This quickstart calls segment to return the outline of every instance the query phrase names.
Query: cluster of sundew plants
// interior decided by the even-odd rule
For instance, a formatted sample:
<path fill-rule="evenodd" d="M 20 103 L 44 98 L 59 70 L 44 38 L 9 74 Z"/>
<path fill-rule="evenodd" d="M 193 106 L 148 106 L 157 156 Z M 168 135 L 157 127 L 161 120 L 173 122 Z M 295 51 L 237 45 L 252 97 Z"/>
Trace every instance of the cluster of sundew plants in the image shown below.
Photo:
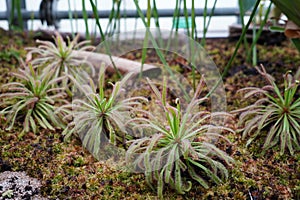
<path fill-rule="evenodd" d="M 146 97 L 135 97 L 118 102 L 117 97 L 126 81 L 130 78 L 131 74 L 126 75 L 122 80 L 114 84 L 110 97 L 106 98 L 104 94 L 104 77 L 105 67 L 100 70 L 98 80 L 98 89 L 92 81 L 85 85 L 80 83 L 72 74 L 68 73 L 72 67 L 78 67 L 83 64 L 72 56 L 72 50 L 77 48 L 75 40 L 66 44 L 58 34 L 56 40 L 56 46 L 51 43 L 43 42 L 40 47 L 31 49 L 30 53 L 39 52 L 43 61 L 50 64 L 41 64 L 39 60 L 28 64 L 16 74 L 22 81 L 3 85 L 4 92 L 0 96 L 7 100 L 2 105 L 9 105 L 0 113 L 12 122 L 8 128 L 11 129 L 17 119 L 24 123 L 24 133 L 30 130 L 36 132 L 39 126 L 46 129 L 64 128 L 64 134 L 69 136 L 75 133 L 82 139 L 82 144 L 96 157 L 100 154 L 102 143 L 111 143 L 115 145 L 119 143 L 130 145 L 126 155 L 127 161 L 132 161 L 133 169 L 144 173 L 148 183 L 152 187 L 157 185 L 158 196 L 162 197 L 164 185 L 168 185 L 175 189 L 178 193 L 183 194 L 191 189 L 193 179 L 205 188 L 209 187 L 208 178 L 217 184 L 228 177 L 228 166 L 234 162 L 231 157 L 215 146 L 214 141 L 221 135 L 211 130 L 220 129 L 231 132 L 235 131 L 225 127 L 215 127 L 208 122 L 213 115 L 231 116 L 226 113 L 211 113 L 207 111 L 201 111 L 194 113 L 194 108 L 206 100 L 198 98 L 204 81 L 201 79 L 194 96 L 184 112 L 180 106 L 180 101 L 176 100 L 175 106 L 171 106 L 166 100 L 166 85 L 164 81 L 162 92 L 148 79 L 148 83 L 158 101 L 161 108 L 166 115 L 162 118 L 153 117 L 150 111 L 146 112 L 148 118 L 128 119 L 124 118 L 130 111 L 138 106 L 140 100 L 147 102 Z M 297 91 L 299 82 L 286 75 L 285 90 L 283 97 L 274 82 L 264 70 L 259 72 L 272 84 L 263 88 L 267 91 L 273 89 L 277 97 L 259 90 L 252 93 L 260 92 L 268 97 L 275 108 L 275 114 L 282 110 L 283 118 L 279 116 L 274 126 L 281 128 L 272 128 L 272 132 L 267 138 L 266 142 L 272 140 L 273 147 L 280 138 L 281 154 L 287 147 L 291 154 L 299 148 L 298 134 L 299 124 L 299 96 L 295 95 Z M 88 101 L 74 101 L 70 103 L 66 101 L 66 87 L 71 87 L 63 82 L 66 78 L 79 87 Z M 150 128 L 154 134 L 147 137 L 132 139 L 127 133 L 127 125 L 131 128 Z M 270 114 L 258 116 L 266 120 L 258 124 L 258 128 L 262 129 L 276 119 Z M 250 130 L 246 124 L 244 135 Z M 271 147 L 270 142 L 263 146 L 267 148 Z M 87 64 L 90 68 L 94 71 L 92 65 Z M 243 115 L 248 117 L 248 112 Z M 226 163 L 220 162 L 220 158 Z"/>
<path fill-rule="evenodd" d="M 108 142 L 114 144 L 121 143 L 125 144 L 129 141 L 134 144 L 134 141 L 127 137 L 126 130 L 129 126 L 135 128 L 136 124 L 130 118 L 126 118 L 131 110 L 139 106 L 139 101 L 147 101 L 146 97 L 134 97 L 117 102 L 117 98 L 123 86 L 132 74 L 128 74 L 120 81 L 116 82 L 113 86 L 110 97 L 106 98 L 104 90 L 105 80 L 104 81 L 105 70 L 104 66 L 99 70 L 98 87 L 94 85 L 93 80 L 89 78 L 89 84 L 82 83 L 75 77 L 76 73 L 80 73 L 79 69 L 81 65 L 87 64 L 94 71 L 91 65 L 86 61 L 82 62 L 71 54 L 74 49 L 80 50 L 93 49 L 89 47 L 80 48 L 81 43 L 76 44 L 76 39 L 67 43 L 64 42 L 58 33 L 55 39 L 56 44 L 42 41 L 38 41 L 41 45 L 36 48 L 29 48 L 28 63 L 23 65 L 24 69 L 20 69 L 15 75 L 20 78 L 20 82 L 15 82 L 9 83 L 3 86 L 4 91 L 1 95 L 5 100 L 3 105 L 9 105 L 0 112 L 5 117 L 11 122 L 8 129 L 12 128 L 18 119 L 24 124 L 23 134 L 30 131 L 37 132 L 40 127 L 46 129 L 64 129 L 63 134 L 69 136 L 75 133 L 81 138 L 84 146 L 97 158 L 101 150 L 101 146 Z M 201 168 L 204 167 L 204 171 L 208 177 L 211 177 L 216 183 L 220 182 L 223 176 L 219 178 L 218 173 L 224 174 L 225 179 L 227 176 L 227 171 L 225 166 L 212 158 L 209 158 L 217 155 L 229 162 L 230 158 L 222 151 L 215 147 L 213 143 L 209 144 L 210 140 L 206 139 L 202 148 L 209 150 L 202 152 L 201 147 L 201 142 L 192 142 L 197 137 L 201 138 L 203 133 L 211 127 L 208 125 L 204 125 L 198 130 L 199 121 L 188 132 L 184 133 L 186 128 L 180 131 L 179 135 L 173 129 L 175 135 L 170 138 L 170 144 L 172 147 L 174 141 L 180 140 L 175 145 L 175 149 L 179 148 L 177 155 L 171 155 L 170 159 L 162 169 L 168 168 L 168 177 L 164 180 L 159 180 L 169 184 L 180 193 L 190 190 L 190 186 L 182 190 L 181 187 L 185 185 L 185 181 L 178 180 L 187 166 L 182 165 L 180 156 L 185 155 L 186 159 L 191 156 L 189 152 L 185 152 L 188 148 L 190 142 L 197 143 L 195 150 L 198 156 L 202 154 L 199 164 L 196 158 L 190 158 L 189 162 Z M 182 110 L 178 107 L 167 106 L 165 98 L 162 103 L 164 111 L 175 109 L 177 114 L 171 112 L 168 118 L 172 117 L 174 121 L 167 121 L 178 131 L 182 120 L 184 124 L 187 123 L 186 117 L 188 113 L 181 120 L 181 114 Z M 76 99 L 71 102 L 67 102 L 68 96 L 66 92 L 71 87 L 70 82 L 78 87 L 87 99 L 87 101 Z M 188 171 L 191 171 L 191 176 L 205 187 L 208 187 L 203 178 L 195 172 L 190 166 Z M 155 130 L 160 125 L 153 121 L 149 124 L 149 119 L 144 121 L 139 119 L 138 126 L 145 126 L 150 125 Z M 148 81 L 157 98 L 159 97 L 157 88 Z M 158 195 L 162 195 L 162 187 L 160 182 L 158 185 Z M 200 103 L 195 95 L 192 107 Z M 40 57 L 30 60 L 33 53 L 37 53 Z M 202 113 L 205 117 L 205 119 L 210 117 L 209 113 Z M 188 142 L 186 138 L 181 138 L 181 134 L 187 134 Z M 172 165 L 175 160 L 176 167 L 168 167 L 170 163 Z M 158 130 L 167 130 L 166 127 L 162 127 Z M 155 162 L 161 162 L 158 156 Z M 201 86 L 200 84 L 196 94 L 198 94 Z M 197 113 L 195 118 L 199 117 L 201 113 Z M 157 184 L 150 181 L 149 184 Z M 149 111 L 148 116 L 152 115 Z M 163 126 L 168 125 L 163 123 Z M 150 150 L 155 152 L 155 149 Z M 173 183 L 175 180 L 176 186 Z"/>
<path fill-rule="evenodd" d="M 18 72 L 11 73 L 21 81 L 17 82 L 11 82 L 2 86 L 3 93 L 0 95 L 3 99 L 2 106 L 7 106 L 1 111 L 1 115 L 4 115 L 10 123 L 9 130 L 13 127 L 16 120 L 21 120 L 24 126 L 23 133 L 31 131 L 36 132 L 39 126 L 40 127 L 53 130 L 56 128 L 64 128 L 65 124 L 56 111 L 59 106 L 67 102 L 66 98 L 68 90 L 68 75 L 76 72 L 71 68 L 80 68 L 81 65 L 89 65 L 93 71 L 93 66 L 87 62 L 73 57 L 72 52 L 74 49 L 81 50 L 93 49 L 93 47 L 81 47 L 87 42 L 77 43 L 77 37 L 72 42 L 68 39 L 68 43 L 64 42 L 61 36 L 57 33 L 55 40 L 55 44 L 45 41 L 36 41 L 42 44 L 36 48 L 29 48 L 29 52 L 27 55 L 27 62 L 20 61 L 22 64 Z M 42 56 L 31 60 L 33 52 Z"/>

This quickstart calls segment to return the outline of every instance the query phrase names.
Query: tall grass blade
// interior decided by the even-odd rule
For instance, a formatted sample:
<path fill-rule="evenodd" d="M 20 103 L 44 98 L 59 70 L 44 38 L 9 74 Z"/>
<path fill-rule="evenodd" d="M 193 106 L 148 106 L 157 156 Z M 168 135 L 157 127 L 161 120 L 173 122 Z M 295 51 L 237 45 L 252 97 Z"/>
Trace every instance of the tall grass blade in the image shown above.
<path fill-rule="evenodd" d="M 191 35 L 192 39 L 196 39 L 197 35 L 196 34 L 196 23 L 195 8 L 195 4 L 194 0 L 192 0 L 191 11 L 191 16 L 192 22 L 191 27 L 192 25 L 191 30 Z"/>
<path fill-rule="evenodd" d="M 68 0 L 68 15 L 70 22 L 70 26 L 73 39 L 75 36 L 73 25 L 73 16 L 71 6 L 70 0 Z"/>
<path fill-rule="evenodd" d="M 171 37 L 173 34 L 175 28 L 175 30 L 176 34 L 178 31 L 179 24 L 180 8 L 181 0 L 176 0 L 176 4 L 173 16 L 172 23 L 173 23 L 172 26 L 169 36 L 169 37 L 167 44 L 166 49 L 167 51 L 170 47 L 172 41 Z M 177 45 L 179 44 L 174 44 Z"/>
<path fill-rule="evenodd" d="M 85 4 L 85 0 L 82 0 L 82 9 L 83 17 L 85 25 L 85 35 L 87 40 L 90 40 L 90 35 L 88 23 L 88 17 Z"/>
<path fill-rule="evenodd" d="M 141 63 L 140 78 L 142 77 L 143 68 L 145 61 L 147 53 L 148 47 L 148 43 L 149 33 L 147 30 L 145 33 L 145 37 L 143 43 L 142 56 Z M 146 12 L 147 18 L 147 23 L 146 25 L 147 29 L 150 28 L 151 20 L 151 5 L 150 0 L 147 0 L 147 14 Z"/>
<path fill-rule="evenodd" d="M 175 78 L 174 74 L 170 68 L 164 56 L 154 38 L 149 29 L 145 30 L 149 32 L 149 38 L 152 43 L 155 50 L 159 58 L 163 64 L 163 65 L 167 71 L 173 78 L 173 80 L 176 80 L 176 82 L 180 88 L 184 93 L 184 97 L 186 100 L 190 99 L 188 93 L 184 89 L 181 83 Z M 139 15 L 145 27 L 147 27 L 147 23 L 142 11 L 138 3 L 138 0 L 134 0 L 135 5 L 137 9 Z"/>
<path fill-rule="evenodd" d="M 204 8 L 203 17 L 203 38 L 201 40 L 201 45 L 204 46 L 205 42 L 206 32 L 205 34 L 206 25 L 207 11 L 207 6 L 208 0 L 205 0 Z"/>
<path fill-rule="evenodd" d="M 92 8 L 96 23 L 97 26 L 100 32 L 101 37 L 102 41 L 103 42 L 104 42 L 105 49 L 107 54 L 109 55 L 110 59 L 111 62 L 115 71 L 119 77 L 123 77 L 122 76 L 120 72 L 116 66 L 112 58 L 112 56 L 108 43 L 107 45 L 106 37 L 103 31 L 100 23 L 99 18 L 97 7 L 95 3 L 94 4 L 93 0 L 90 0 L 90 1 Z"/>
<path fill-rule="evenodd" d="M 16 3 L 17 14 L 18 20 L 18 24 L 22 31 L 24 29 L 23 24 L 23 19 L 21 11 L 21 0 L 17 0 Z"/>
<path fill-rule="evenodd" d="M 206 22 L 204 23 L 203 36 L 201 40 L 201 45 L 204 46 L 206 45 L 206 35 L 208 31 L 209 26 L 212 18 L 213 17 L 216 6 L 217 0 L 215 0 L 212 8 L 208 18 L 208 22 L 206 24 Z M 204 18 L 208 17 L 207 16 L 207 14 L 206 14 Z M 204 21 L 206 21 L 205 19 Z"/>
<path fill-rule="evenodd" d="M 187 0 L 183 0 L 184 9 L 183 7 L 185 21 L 186 25 L 186 28 L 185 26 L 187 33 L 188 37 L 189 37 L 191 36 L 189 24 L 189 18 L 187 6 Z"/>
<path fill-rule="evenodd" d="M 263 30 L 266 23 L 267 23 L 268 17 L 270 13 L 272 7 L 272 3 L 271 1 L 268 7 L 264 16 L 264 18 L 262 22 L 261 21 L 259 29 L 256 33 L 256 30 L 253 37 L 253 41 L 249 50 L 248 52 L 247 50 L 247 60 L 249 61 L 251 57 L 251 52 L 252 50 L 253 54 L 256 54 L 252 57 L 253 59 L 253 63 L 252 61 L 253 66 L 256 66 L 257 64 L 257 60 L 256 51 L 255 47 L 260 36 Z"/>
<path fill-rule="evenodd" d="M 242 33 L 237 43 L 234 51 L 230 59 L 224 69 L 223 74 L 222 72 L 222 77 L 225 77 L 227 75 L 228 71 L 230 68 L 232 64 L 232 63 L 236 56 L 239 48 L 242 42 L 243 41 L 247 31 L 256 14 L 256 12 L 261 0 L 256 0 L 256 2 L 253 9 L 249 19 L 248 22 L 245 27 L 242 31 Z M 222 81 L 222 78 L 220 78 L 216 83 L 215 85 L 209 92 L 206 96 L 207 97 L 211 96 L 211 95 L 219 85 Z"/>
<path fill-rule="evenodd" d="M 11 30 L 13 26 L 14 15 L 15 11 L 15 0 L 12 0 L 10 13 L 9 24 L 9 29 Z"/>

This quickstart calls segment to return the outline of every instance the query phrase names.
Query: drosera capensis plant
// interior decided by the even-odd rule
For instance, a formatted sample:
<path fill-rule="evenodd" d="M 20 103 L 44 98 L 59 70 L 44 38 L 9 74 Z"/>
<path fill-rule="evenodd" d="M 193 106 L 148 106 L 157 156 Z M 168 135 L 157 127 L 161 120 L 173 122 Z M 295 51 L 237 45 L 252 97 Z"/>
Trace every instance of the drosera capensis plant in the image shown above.
<path fill-rule="evenodd" d="M 88 60 L 76 57 L 73 53 L 75 51 L 91 51 L 95 50 L 95 47 L 90 45 L 90 41 L 86 40 L 87 41 L 78 42 L 79 38 L 79 34 L 71 41 L 69 37 L 67 38 L 68 42 L 65 42 L 61 35 L 56 31 L 56 37 L 53 37 L 55 44 L 49 41 L 45 41 L 37 40 L 37 44 L 41 44 L 37 47 L 31 47 L 25 48 L 28 50 L 27 59 L 35 67 L 43 68 L 43 72 L 46 73 L 54 68 L 55 71 L 54 76 L 55 78 L 63 75 L 64 74 L 69 74 L 74 76 L 80 71 L 80 67 L 87 66 L 93 76 L 95 72 L 94 67 Z M 38 56 L 33 58 L 33 54 L 37 54 Z"/>
<path fill-rule="evenodd" d="M 84 147 L 88 149 L 97 159 L 101 153 L 101 148 L 107 144 L 118 145 L 122 145 L 125 149 L 126 137 L 128 136 L 126 122 L 131 119 L 131 111 L 138 107 L 139 107 L 141 101 L 147 101 L 147 99 L 143 97 L 134 97 L 121 99 L 122 93 L 124 90 L 124 84 L 131 78 L 133 74 L 129 73 L 124 76 L 123 79 L 114 83 L 110 83 L 112 86 L 112 92 L 108 95 L 105 91 L 105 67 L 103 64 L 99 72 L 98 86 L 94 84 L 93 80 L 89 77 L 89 82 L 82 82 L 82 76 L 76 78 L 72 76 L 68 78 L 73 82 L 78 94 L 74 96 L 72 103 L 62 106 L 55 112 L 63 113 L 65 120 L 72 120 L 63 132 L 65 139 L 67 139 L 74 134 L 79 136 L 82 141 Z"/>
<path fill-rule="evenodd" d="M 23 62 L 24 69 L 20 68 L 17 72 L 12 73 L 12 75 L 20 79 L 20 82 L 12 82 L 2 85 L 2 92 L 0 96 L 1 101 L 0 106 L 5 108 L 0 111 L 0 113 L 6 117 L 6 121 L 10 123 L 7 130 L 11 130 L 16 122 L 17 121 L 23 122 L 24 129 L 21 135 L 31 130 L 35 133 L 38 129 L 39 126 L 45 129 L 55 130 L 55 128 L 64 128 L 65 125 L 55 113 L 56 105 L 66 103 L 65 97 L 67 96 L 63 88 L 53 87 L 56 83 L 64 79 L 64 76 L 53 79 L 54 70 L 50 70 L 47 74 L 40 75 L 36 73 L 32 65 L 25 65 Z"/>
<path fill-rule="evenodd" d="M 199 105 L 208 99 L 206 98 L 199 98 L 203 85 L 203 77 L 197 88 L 193 97 L 184 111 L 180 106 L 179 99 L 176 99 L 176 106 L 171 106 L 167 101 L 167 92 L 166 79 L 164 79 L 162 92 L 148 79 L 149 84 L 157 99 L 159 105 L 162 109 L 165 116 L 153 116 L 150 112 L 147 118 L 144 117 L 133 119 L 136 123 L 136 128 L 143 129 L 151 129 L 152 135 L 129 141 L 130 145 L 126 153 L 126 159 L 129 169 L 138 172 L 144 172 L 147 182 L 152 189 L 157 185 L 157 193 L 159 198 L 163 198 L 163 193 L 164 185 L 168 185 L 180 194 L 183 194 L 191 189 L 193 180 L 197 182 L 205 188 L 209 188 L 209 180 L 215 183 L 219 183 L 228 178 L 228 173 L 227 166 L 233 164 L 234 160 L 226 153 L 217 147 L 215 142 L 222 138 L 225 142 L 230 142 L 220 135 L 218 131 L 228 131 L 233 132 L 233 130 L 220 125 L 214 125 L 209 122 L 213 115 L 217 115 L 225 117 L 230 117 L 231 115 L 227 113 L 211 113 L 208 111 L 199 111 Z"/>
<path fill-rule="evenodd" d="M 266 72 L 265 68 L 261 64 L 261 67 L 256 67 L 257 71 L 265 78 L 268 83 L 269 84 L 261 88 L 253 87 L 247 87 L 240 90 L 240 92 L 246 92 L 244 98 L 247 99 L 254 96 L 259 96 L 260 98 L 253 104 L 233 112 L 241 112 L 239 119 L 241 124 L 243 124 L 242 135 L 243 138 L 250 137 L 247 142 L 247 146 L 260 137 L 265 137 L 265 141 L 263 145 L 263 154 L 267 150 L 279 144 L 280 149 L 280 154 L 283 155 L 287 149 L 292 156 L 295 150 L 300 150 L 300 108 L 299 85 L 299 80 L 295 80 L 292 76 L 290 71 L 284 75 L 284 89 L 282 92 L 276 83 L 274 78 Z"/>

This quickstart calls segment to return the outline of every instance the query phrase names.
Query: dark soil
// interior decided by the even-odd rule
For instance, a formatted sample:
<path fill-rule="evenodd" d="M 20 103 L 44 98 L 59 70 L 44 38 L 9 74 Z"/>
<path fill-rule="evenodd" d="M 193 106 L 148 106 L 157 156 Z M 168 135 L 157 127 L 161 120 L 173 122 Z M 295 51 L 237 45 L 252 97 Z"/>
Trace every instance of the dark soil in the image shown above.
<path fill-rule="evenodd" d="M 13 131 L 5 131 L 5 118 L 0 116 L 0 172 L 7 171 L 24 171 L 29 175 L 40 180 L 42 184 L 42 196 L 53 199 L 156 199 L 156 193 L 148 187 L 142 174 L 133 174 L 123 171 L 109 162 L 101 162 L 94 159 L 81 145 L 81 141 L 75 138 L 68 142 L 64 142 L 61 134 L 62 130 L 51 131 L 43 130 L 36 134 L 31 133 L 25 134 L 22 138 L 18 137 L 22 128 L 21 124 L 16 125 Z M 191 191 L 184 195 L 178 195 L 172 190 L 167 188 L 165 194 L 168 199 L 279 199 L 300 199 L 300 151 L 293 156 L 287 155 L 280 156 L 278 149 L 269 150 L 265 155 L 261 155 L 261 144 L 255 143 L 247 148 L 239 133 L 227 133 L 227 137 L 234 145 L 221 147 L 236 160 L 236 164 L 231 167 L 228 181 L 218 186 L 213 186 L 207 190 L 194 183 Z M 241 94 L 237 93 L 238 89 L 249 86 L 263 86 L 265 82 L 252 66 L 245 61 L 245 51 L 242 46 L 228 74 L 224 79 L 225 89 L 227 93 L 227 107 L 229 111 L 248 105 L 249 101 L 243 100 Z M 8 73 L 16 70 L 20 65 L 17 58 L 25 58 L 26 54 L 25 47 L 36 45 L 33 39 L 34 34 L 26 33 L 10 33 L 0 29 L 0 85 L 16 79 Z M 290 69 L 295 74 L 300 65 L 300 56 L 289 41 L 285 41 L 280 45 L 258 45 L 258 63 L 263 64 L 268 72 L 281 84 L 283 83 L 283 74 Z M 207 39 L 206 49 L 221 72 L 233 53 L 236 43 L 223 39 Z M 186 61 L 173 57 L 167 61 L 188 77 L 190 76 L 190 66 Z M 132 52 L 122 56 L 130 59 L 139 60 L 140 54 Z M 160 62 L 150 51 L 147 57 L 149 62 Z M 237 129 L 237 118 L 227 123 L 231 128 Z"/>

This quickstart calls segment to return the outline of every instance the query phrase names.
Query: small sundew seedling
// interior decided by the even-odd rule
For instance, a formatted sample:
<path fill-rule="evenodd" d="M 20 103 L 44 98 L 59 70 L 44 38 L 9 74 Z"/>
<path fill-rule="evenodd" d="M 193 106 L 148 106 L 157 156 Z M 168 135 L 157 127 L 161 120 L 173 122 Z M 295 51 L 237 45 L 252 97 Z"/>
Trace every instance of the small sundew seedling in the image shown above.
<path fill-rule="evenodd" d="M 57 112 L 65 113 L 65 119 L 74 119 L 63 132 L 63 135 L 65 135 L 66 139 L 75 133 L 80 137 L 85 147 L 97 158 L 102 154 L 109 153 L 115 149 L 107 148 L 105 153 L 101 149 L 105 144 L 120 145 L 125 145 L 127 132 L 125 123 L 132 118 L 130 112 L 135 108 L 133 107 L 140 105 L 140 101 L 147 101 L 147 99 L 143 97 L 136 97 L 126 98 L 122 100 L 118 99 L 123 89 L 124 84 L 129 80 L 132 75 L 131 73 L 124 76 L 122 80 L 112 84 L 112 90 L 109 96 L 105 96 L 105 68 L 104 66 L 100 68 L 98 86 L 98 88 L 90 78 L 88 83 L 83 83 L 70 75 L 70 78 L 81 95 L 77 95 L 70 104 L 62 106 Z M 111 148 L 115 148 L 112 145 Z"/>
<path fill-rule="evenodd" d="M 52 75 L 55 73 L 53 69 L 49 73 L 41 75 L 37 74 L 31 65 L 27 66 L 24 65 L 25 69 L 20 69 L 17 73 L 11 73 L 22 81 L 20 82 L 13 82 L 2 85 L 2 89 L 4 91 L 0 96 L 1 101 L 0 106 L 6 106 L 0 113 L 2 115 L 6 117 L 6 121 L 10 124 L 7 130 L 11 130 L 13 127 L 16 121 L 21 120 L 24 127 L 23 132 L 28 132 L 31 130 L 35 133 L 40 125 L 42 128 L 54 130 L 57 127 L 64 127 L 64 124 L 54 112 L 56 108 L 55 104 L 60 102 L 65 103 L 66 94 L 64 93 L 62 88 L 53 87 L 54 84 L 64 79 L 63 77 L 52 79 Z"/>
<path fill-rule="evenodd" d="M 205 98 L 198 98 L 203 86 L 203 80 L 202 78 L 193 97 L 185 110 L 181 110 L 179 98 L 175 100 L 175 107 L 170 105 L 167 101 L 167 92 L 166 80 L 164 81 L 162 92 L 148 79 L 149 84 L 158 101 L 158 105 L 162 108 L 163 112 L 162 116 L 154 116 L 149 112 L 149 117 L 132 119 L 138 124 L 136 128 L 151 128 L 153 135 L 130 141 L 131 144 L 126 154 L 126 159 L 129 166 L 133 171 L 144 172 L 148 184 L 154 189 L 153 186 L 157 185 L 157 191 L 159 198 L 163 198 L 163 188 L 165 184 L 169 185 L 180 194 L 183 194 L 191 189 L 193 180 L 199 183 L 205 188 L 209 187 L 208 179 L 215 183 L 220 183 L 229 176 L 226 165 L 232 163 L 233 159 L 223 151 L 218 148 L 213 141 L 217 141 L 217 138 L 222 138 L 216 130 L 227 131 L 234 132 L 230 129 L 222 126 L 213 125 L 209 123 L 212 116 L 222 116 L 229 117 L 230 115 L 226 113 L 211 113 L 207 111 L 199 111 L 199 105 L 207 99 Z"/>
<path fill-rule="evenodd" d="M 63 75 L 71 75 L 76 76 L 80 71 L 83 66 L 88 67 L 84 69 L 89 71 L 93 76 L 95 72 L 94 66 L 87 60 L 77 57 L 73 55 L 74 50 L 79 51 L 92 51 L 96 48 L 93 46 L 87 45 L 91 41 L 83 41 L 78 43 L 79 35 L 76 36 L 71 42 L 69 38 L 67 43 L 63 40 L 62 36 L 58 33 L 56 33 L 56 37 L 54 37 L 55 44 L 49 41 L 45 41 L 37 40 L 40 45 L 37 47 L 30 47 L 25 49 L 29 50 L 27 57 L 27 62 L 30 61 L 34 68 L 42 68 L 44 73 L 48 73 L 49 71 L 54 70 L 53 77 L 57 78 Z M 65 87 L 67 84 L 68 76 L 63 81 Z M 32 54 L 37 54 L 37 57 L 32 59 Z"/>
<path fill-rule="evenodd" d="M 245 98 L 251 97 L 255 95 L 261 95 L 259 99 L 253 104 L 242 109 L 234 111 L 240 113 L 240 124 L 244 124 L 243 133 L 243 138 L 249 137 L 247 144 L 248 145 L 261 136 L 264 132 L 268 132 L 263 146 L 264 151 L 279 144 L 281 156 L 287 150 L 294 155 L 294 151 L 300 149 L 300 109 L 299 86 L 299 81 L 294 79 L 288 71 L 284 76 L 284 91 L 281 92 L 273 77 L 266 72 L 265 68 L 261 64 L 261 69 L 257 67 L 258 72 L 267 80 L 268 84 L 262 88 L 250 87 L 241 89 L 240 91 L 246 91 Z"/>

